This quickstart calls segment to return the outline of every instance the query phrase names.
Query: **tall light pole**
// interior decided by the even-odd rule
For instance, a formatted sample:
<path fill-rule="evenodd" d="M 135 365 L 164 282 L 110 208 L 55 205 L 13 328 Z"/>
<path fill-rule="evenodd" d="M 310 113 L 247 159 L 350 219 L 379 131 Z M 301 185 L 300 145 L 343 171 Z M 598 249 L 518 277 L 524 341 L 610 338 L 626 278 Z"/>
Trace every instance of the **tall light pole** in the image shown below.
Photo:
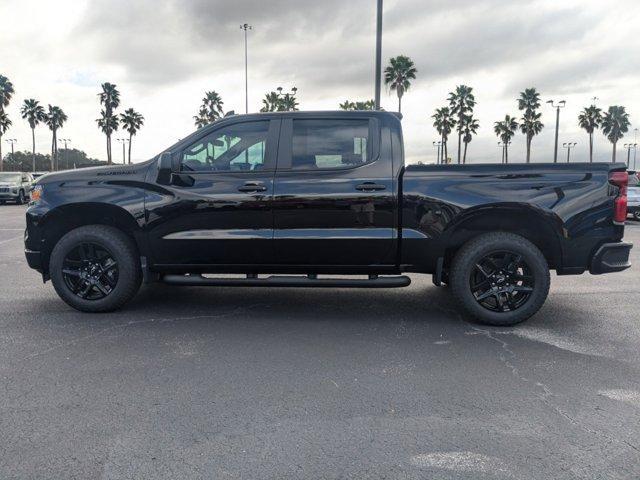
<path fill-rule="evenodd" d="M 375 110 L 380 110 L 381 89 L 382 57 L 382 26 L 383 4 L 383 0 L 377 0 L 376 44 L 376 54 L 375 63 L 376 67 L 375 76 Z"/>
<path fill-rule="evenodd" d="M 552 108 L 556 108 L 556 122 L 555 135 L 554 158 L 554 163 L 557 163 L 558 149 L 559 122 L 560 108 L 564 108 L 566 104 L 565 100 L 560 101 L 556 104 L 554 100 L 550 100 L 545 103 L 551 104 Z"/>
<path fill-rule="evenodd" d="M 634 153 L 633 168 L 635 171 L 636 167 L 636 154 L 637 148 L 634 148 Z M 637 142 L 638 128 L 635 128 L 634 131 L 634 142 L 637 146 Z"/>
<path fill-rule="evenodd" d="M 636 142 L 632 144 L 624 144 L 624 148 L 628 149 L 627 150 L 627 168 L 630 168 L 630 154 L 631 150 L 634 150 L 634 159 L 635 157 L 635 151 L 637 147 L 637 146 Z M 635 168 L 635 161 L 634 163 L 634 170 Z"/>
<path fill-rule="evenodd" d="M 57 140 L 64 145 L 66 161 L 66 163 L 67 170 L 69 166 L 68 163 L 69 154 L 68 156 L 68 145 L 67 147 L 68 142 L 71 142 L 71 139 L 65 138 L 61 138 Z"/>
<path fill-rule="evenodd" d="M 248 113 L 248 40 L 247 31 L 252 30 L 252 26 L 246 23 L 240 25 L 240 29 L 244 31 L 244 38 L 245 60 L 245 113 Z"/>
<path fill-rule="evenodd" d="M 441 153 L 440 155 L 442 143 L 441 141 L 434 141 L 433 144 L 436 148 L 437 146 L 437 164 L 441 164 L 440 160 Z"/>
<path fill-rule="evenodd" d="M 8 138 L 10 139 L 5 139 L 5 142 L 9 143 L 11 145 L 11 149 L 12 161 L 14 158 L 14 144 L 18 141 L 14 138 Z M 3 170 L 3 161 L 1 157 L 0 158 L 0 172 L 4 171 Z"/>
<path fill-rule="evenodd" d="M 567 149 L 567 163 L 571 162 L 570 161 L 570 155 L 571 149 L 575 147 L 577 144 L 577 142 L 566 142 L 568 143 L 563 143 L 563 148 Z"/>
<path fill-rule="evenodd" d="M 126 138 L 118 138 L 117 141 L 121 143 L 122 143 L 123 164 L 126 164 L 125 145 L 130 140 Z"/>

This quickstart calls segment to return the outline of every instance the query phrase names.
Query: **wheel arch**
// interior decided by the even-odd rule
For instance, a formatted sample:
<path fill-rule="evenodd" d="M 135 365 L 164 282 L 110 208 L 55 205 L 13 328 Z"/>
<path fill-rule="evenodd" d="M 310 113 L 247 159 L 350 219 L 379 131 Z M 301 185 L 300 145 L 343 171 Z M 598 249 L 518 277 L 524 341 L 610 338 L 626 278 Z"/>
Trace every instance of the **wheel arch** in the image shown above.
<path fill-rule="evenodd" d="M 445 253 L 445 265 L 450 265 L 455 253 L 467 242 L 480 234 L 490 232 L 505 232 L 517 234 L 532 242 L 543 254 L 550 268 L 559 268 L 562 264 L 562 248 L 561 244 L 562 224 L 559 218 L 554 214 L 527 204 L 507 205 L 503 204 L 485 205 L 486 206 L 467 211 L 447 228 L 447 237 Z"/>
<path fill-rule="evenodd" d="M 123 208 L 115 205 L 96 202 L 87 202 L 85 203 L 77 203 L 59 206 L 49 212 L 42 220 L 41 226 L 44 233 L 42 254 L 44 259 L 43 266 L 47 268 L 48 260 L 53 249 L 59 240 L 67 233 L 76 228 L 88 225 L 104 225 L 116 228 L 132 239 L 139 252 L 144 252 L 144 246 L 142 240 L 142 229 L 132 214 Z"/>

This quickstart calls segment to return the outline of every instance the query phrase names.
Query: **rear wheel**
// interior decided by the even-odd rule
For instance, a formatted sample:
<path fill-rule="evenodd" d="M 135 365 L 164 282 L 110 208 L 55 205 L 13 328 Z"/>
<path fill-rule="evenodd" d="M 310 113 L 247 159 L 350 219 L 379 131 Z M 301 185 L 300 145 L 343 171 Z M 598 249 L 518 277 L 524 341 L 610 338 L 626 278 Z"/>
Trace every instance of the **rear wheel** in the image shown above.
<path fill-rule="evenodd" d="M 546 299 L 550 284 L 550 275 L 548 265 L 540 250 L 530 242 L 522 237 L 509 233 L 495 232 L 482 235 L 464 245 L 454 259 L 451 270 L 451 283 L 454 294 L 467 312 L 485 324 L 500 326 L 514 325 L 527 319 L 538 311 Z"/>
<path fill-rule="evenodd" d="M 99 225 L 92 225 L 78 228 L 68 233 L 56 244 L 51 255 L 50 266 L 50 276 L 56 292 L 69 305 L 83 312 L 106 312 L 118 309 L 136 295 L 141 282 L 141 270 L 136 248 L 132 240 L 120 231 L 112 227 Z"/>

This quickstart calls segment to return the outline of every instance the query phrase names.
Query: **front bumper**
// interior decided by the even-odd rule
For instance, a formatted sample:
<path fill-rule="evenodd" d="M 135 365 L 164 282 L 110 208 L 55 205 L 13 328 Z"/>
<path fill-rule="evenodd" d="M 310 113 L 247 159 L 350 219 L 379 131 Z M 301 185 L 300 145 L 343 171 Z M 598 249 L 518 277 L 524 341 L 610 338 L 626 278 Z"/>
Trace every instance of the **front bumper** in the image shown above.
<path fill-rule="evenodd" d="M 25 249 L 25 256 L 28 264 L 31 268 L 36 270 L 42 273 L 43 269 L 42 268 L 42 259 L 41 252 Z"/>
<path fill-rule="evenodd" d="M 620 242 L 614 243 L 606 243 L 600 246 L 591 260 L 591 264 L 589 270 L 591 274 L 599 274 L 622 271 L 630 267 L 629 257 L 630 251 L 633 246 L 632 243 Z"/>

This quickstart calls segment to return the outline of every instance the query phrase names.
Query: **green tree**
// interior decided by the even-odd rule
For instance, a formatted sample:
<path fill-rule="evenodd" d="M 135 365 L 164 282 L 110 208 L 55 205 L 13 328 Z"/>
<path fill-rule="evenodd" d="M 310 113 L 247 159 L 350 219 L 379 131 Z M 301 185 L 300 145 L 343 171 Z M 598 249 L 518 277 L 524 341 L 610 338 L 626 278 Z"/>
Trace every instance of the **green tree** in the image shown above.
<path fill-rule="evenodd" d="M 45 110 L 36 99 L 25 99 L 21 108 L 21 117 L 27 121 L 32 131 L 32 149 L 33 171 L 36 171 L 35 148 L 35 129 L 45 118 Z"/>
<path fill-rule="evenodd" d="M 111 136 L 118 128 L 118 120 L 115 111 L 120 104 L 120 94 L 115 84 L 106 82 L 101 85 L 102 91 L 98 94 L 100 103 L 103 107 L 100 118 L 96 120 L 98 126 L 106 136 L 107 148 L 107 163 L 112 165 L 112 159 Z"/>
<path fill-rule="evenodd" d="M 472 141 L 473 135 L 476 135 L 479 127 L 479 122 L 471 115 L 465 115 L 463 118 L 462 136 L 462 140 L 464 144 L 464 149 L 462 163 L 465 164 L 466 160 L 468 144 Z"/>
<path fill-rule="evenodd" d="M 298 111 L 299 104 L 296 98 L 297 88 L 293 87 L 290 93 L 282 94 L 282 87 L 278 87 L 276 91 L 272 91 L 266 94 L 263 100 L 263 106 L 260 111 L 263 112 L 288 111 Z"/>
<path fill-rule="evenodd" d="M 458 148 L 457 163 L 461 164 L 461 150 L 464 122 L 464 117 L 468 115 L 471 116 L 476 103 L 472 88 L 465 85 L 460 85 L 456 87 L 455 91 L 449 93 L 448 101 L 451 109 L 451 113 L 457 118 Z"/>
<path fill-rule="evenodd" d="M 345 102 L 340 104 L 339 106 L 341 110 L 354 111 L 366 111 L 375 109 L 375 104 L 374 100 L 358 101 L 353 102 L 345 99 Z"/>
<path fill-rule="evenodd" d="M 9 105 L 10 101 L 12 97 L 15 92 L 12 82 L 4 75 L 0 75 L 0 111 L 4 111 L 4 108 Z"/>
<path fill-rule="evenodd" d="M 604 114 L 602 122 L 602 130 L 612 144 L 613 145 L 612 158 L 612 163 L 615 163 L 616 159 L 616 151 L 617 143 L 628 131 L 630 124 L 629 115 L 626 111 L 624 106 L 610 106 L 605 114 Z"/>
<path fill-rule="evenodd" d="M 533 137 L 541 132 L 544 126 L 541 120 L 541 113 L 537 112 L 540 107 L 540 95 L 535 88 L 527 88 L 521 93 L 518 99 L 518 109 L 524 112 L 521 119 L 520 128 L 522 132 L 526 137 L 526 163 L 530 163 L 531 155 L 531 145 Z"/>
<path fill-rule="evenodd" d="M 0 110 L 0 172 L 4 171 L 3 170 L 2 144 L 2 137 L 8 130 L 12 123 L 7 114 L 2 110 Z"/>
<path fill-rule="evenodd" d="M 60 107 L 49 105 L 48 106 L 48 111 L 45 115 L 44 122 L 52 132 L 51 159 L 51 171 L 58 170 L 58 161 L 57 134 L 57 130 L 63 127 L 64 124 L 67 120 L 67 116 Z"/>
<path fill-rule="evenodd" d="M 195 126 L 199 129 L 216 121 L 223 117 L 224 115 L 223 107 L 224 103 L 220 95 L 215 91 L 206 91 L 198 111 L 198 114 L 193 117 L 194 119 Z"/>
<path fill-rule="evenodd" d="M 411 87 L 411 80 L 415 79 L 417 71 L 412 60 L 408 56 L 400 55 L 390 59 L 389 64 L 384 71 L 384 76 L 385 84 L 392 90 L 396 91 L 398 98 L 398 111 L 401 112 L 402 98 L 404 94 Z"/>
<path fill-rule="evenodd" d="M 601 126 L 603 118 L 602 117 L 602 110 L 594 105 L 585 107 L 578 117 L 579 126 L 587 132 L 589 136 L 589 144 L 590 162 L 593 162 L 593 133 Z"/>
<path fill-rule="evenodd" d="M 123 129 L 127 131 L 129 134 L 128 159 L 128 163 L 131 164 L 131 158 L 132 138 L 140 129 L 144 124 L 144 117 L 140 113 L 136 112 L 133 108 L 130 108 L 125 110 L 123 114 L 120 114 L 120 119 Z"/>
<path fill-rule="evenodd" d="M 505 156 L 505 163 L 508 163 L 508 145 L 515 134 L 517 130 L 518 126 L 516 118 L 506 115 L 504 120 L 502 121 L 495 122 L 494 127 L 494 131 L 503 143 L 504 152 Z"/>
<path fill-rule="evenodd" d="M 455 118 L 453 117 L 449 108 L 445 106 L 437 109 L 432 117 L 434 120 L 434 126 L 440 135 L 442 144 L 441 157 L 438 161 L 440 163 L 446 163 L 448 158 L 448 150 L 447 145 L 449 136 L 456 124 Z"/>

